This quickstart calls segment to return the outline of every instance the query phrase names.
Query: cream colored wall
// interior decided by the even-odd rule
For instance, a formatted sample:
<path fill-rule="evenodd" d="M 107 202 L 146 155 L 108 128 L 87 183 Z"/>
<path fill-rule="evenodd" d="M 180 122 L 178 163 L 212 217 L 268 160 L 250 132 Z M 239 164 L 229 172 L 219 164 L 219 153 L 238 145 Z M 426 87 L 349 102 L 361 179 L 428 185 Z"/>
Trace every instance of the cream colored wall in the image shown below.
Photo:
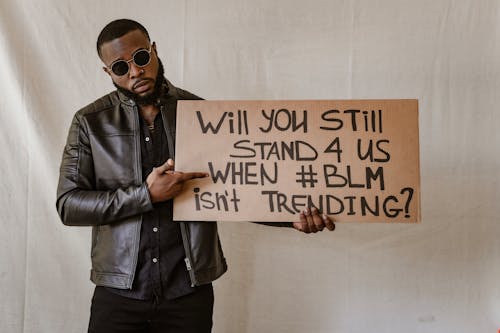
<path fill-rule="evenodd" d="M 186 1 L 110 1 L 4 0 L 0 1 L 0 141 L 2 177 L 0 203 L 2 227 L 0 261 L 0 332 L 81 332 L 86 330 L 92 286 L 89 280 L 89 229 L 65 227 L 59 222 L 54 205 L 59 162 L 72 113 L 113 88 L 94 52 L 95 36 L 109 20 L 126 16 L 144 22 L 156 42 L 168 76 L 174 83 L 208 99 L 306 99 L 419 98 L 420 104 L 421 168 L 423 221 L 420 225 L 382 224 L 338 224 L 336 232 L 306 236 L 297 232 L 244 223 L 220 223 L 221 235 L 230 271 L 215 283 L 216 301 L 214 332 L 379 332 L 496 332 L 500 327 L 500 221 L 500 153 L 500 111 L 500 3 L 496 0 L 376 0 L 247 1 L 239 0 Z"/>

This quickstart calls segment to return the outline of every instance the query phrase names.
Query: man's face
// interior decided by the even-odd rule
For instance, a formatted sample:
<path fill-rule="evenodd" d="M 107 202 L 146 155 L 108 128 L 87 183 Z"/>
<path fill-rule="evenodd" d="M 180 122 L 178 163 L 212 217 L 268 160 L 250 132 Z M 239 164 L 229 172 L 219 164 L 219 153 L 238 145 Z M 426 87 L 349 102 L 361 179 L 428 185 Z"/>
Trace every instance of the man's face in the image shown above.
<path fill-rule="evenodd" d="M 115 84 L 116 85 L 142 98 L 151 95 L 154 91 L 158 73 L 159 65 L 159 61 L 157 55 L 156 46 L 153 42 L 152 46 L 147 37 L 139 30 L 133 30 L 122 36 L 111 41 L 105 43 L 101 45 L 101 58 L 105 65 L 104 71 L 109 74 Z M 129 62 L 129 70 L 126 74 L 119 76 L 112 72 L 108 67 L 117 60 L 122 60 L 129 61 L 137 50 L 144 49 L 148 51 L 151 45 L 151 59 L 148 65 L 141 67 L 137 66 L 133 61 Z"/>

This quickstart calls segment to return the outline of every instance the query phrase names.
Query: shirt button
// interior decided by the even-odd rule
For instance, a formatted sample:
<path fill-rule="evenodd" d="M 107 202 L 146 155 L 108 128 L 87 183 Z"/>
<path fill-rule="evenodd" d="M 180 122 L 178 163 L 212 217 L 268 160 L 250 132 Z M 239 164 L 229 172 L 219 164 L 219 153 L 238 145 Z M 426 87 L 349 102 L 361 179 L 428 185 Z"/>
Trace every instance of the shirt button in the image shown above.
<path fill-rule="evenodd" d="M 151 141 L 150 140 L 150 137 L 146 137 L 145 140 L 147 142 Z"/>
<path fill-rule="evenodd" d="M 158 261 L 158 259 L 156 258 L 154 258 L 152 259 L 153 263 L 157 263 Z"/>
<path fill-rule="evenodd" d="M 156 227 L 154 227 L 153 230 L 153 232 L 156 232 L 154 233 L 158 232 L 158 228 Z"/>

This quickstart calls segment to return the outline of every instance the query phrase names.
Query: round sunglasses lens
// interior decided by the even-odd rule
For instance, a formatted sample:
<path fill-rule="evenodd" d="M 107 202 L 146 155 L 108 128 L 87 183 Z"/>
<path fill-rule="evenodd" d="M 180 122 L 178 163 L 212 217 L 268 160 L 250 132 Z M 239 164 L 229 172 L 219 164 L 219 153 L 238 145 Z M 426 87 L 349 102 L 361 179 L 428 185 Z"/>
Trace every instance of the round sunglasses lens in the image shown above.
<path fill-rule="evenodd" d="M 117 76 L 121 76 L 127 73 L 129 69 L 128 63 L 124 61 L 119 61 L 115 63 L 114 63 L 111 69 Z"/>
<path fill-rule="evenodd" d="M 150 59 L 150 55 L 148 51 L 144 50 L 139 50 L 134 56 L 134 63 L 138 66 L 145 66 L 149 63 Z"/>

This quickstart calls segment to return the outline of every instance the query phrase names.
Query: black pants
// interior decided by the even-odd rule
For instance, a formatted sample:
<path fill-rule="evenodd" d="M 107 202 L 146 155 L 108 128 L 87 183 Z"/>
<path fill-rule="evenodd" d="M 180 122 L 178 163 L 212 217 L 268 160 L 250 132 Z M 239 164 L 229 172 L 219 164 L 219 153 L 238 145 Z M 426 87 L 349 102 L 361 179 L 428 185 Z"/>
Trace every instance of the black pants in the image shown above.
<path fill-rule="evenodd" d="M 113 293 L 102 287 L 96 287 L 92 300 L 91 313 L 88 332 L 93 333 L 135 332 L 161 333 L 165 332 L 200 333 L 211 332 L 212 324 L 213 304 L 214 300 L 212 285 L 200 287 L 195 293 L 172 300 L 146 301 L 127 298 Z"/>

